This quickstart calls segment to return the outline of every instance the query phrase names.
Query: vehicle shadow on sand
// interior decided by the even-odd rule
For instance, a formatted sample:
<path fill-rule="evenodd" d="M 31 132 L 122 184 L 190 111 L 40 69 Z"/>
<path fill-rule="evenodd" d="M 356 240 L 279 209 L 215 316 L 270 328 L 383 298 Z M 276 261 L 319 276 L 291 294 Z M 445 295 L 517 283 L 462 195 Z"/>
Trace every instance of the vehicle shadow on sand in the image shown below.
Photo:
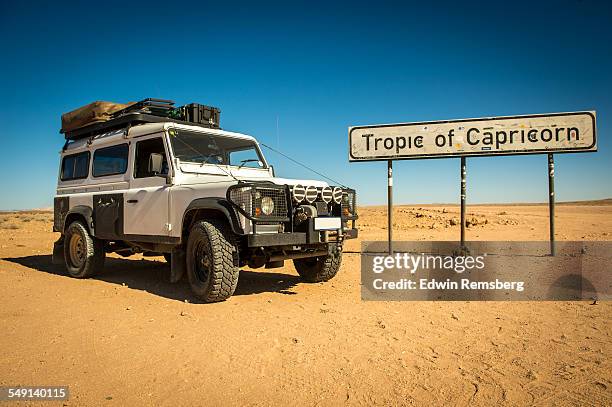
<path fill-rule="evenodd" d="M 185 275 L 180 282 L 173 284 L 169 282 L 170 270 L 168 264 L 163 261 L 128 259 L 123 259 L 107 257 L 103 271 L 91 279 L 128 287 L 133 289 L 140 290 L 169 299 L 180 301 L 188 300 L 195 303 L 201 302 L 191 292 Z M 291 289 L 301 282 L 298 276 L 274 272 L 264 272 L 248 270 L 241 270 L 238 285 L 234 296 L 257 294 L 272 292 L 284 294 L 295 294 Z M 52 255 L 33 255 L 29 256 L 10 258 L 2 258 L 2 260 L 50 274 L 71 278 L 67 273 L 64 266 L 52 264 Z"/>

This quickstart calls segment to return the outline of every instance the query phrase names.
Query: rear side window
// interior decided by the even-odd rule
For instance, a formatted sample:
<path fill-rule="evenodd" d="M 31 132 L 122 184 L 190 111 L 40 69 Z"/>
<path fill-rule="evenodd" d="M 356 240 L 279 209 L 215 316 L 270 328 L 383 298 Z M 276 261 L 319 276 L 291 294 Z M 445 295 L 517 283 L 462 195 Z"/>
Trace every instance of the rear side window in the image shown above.
<path fill-rule="evenodd" d="M 113 146 L 99 149 L 94 152 L 93 164 L 93 168 L 92 172 L 94 177 L 122 174 L 126 172 L 127 168 L 129 148 L 127 144 Z"/>
<path fill-rule="evenodd" d="M 78 154 L 68 155 L 64 157 L 62 163 L 61 180 L 64 181 L 70 180 L 81 179 L 88 177 L 89 166 L 90 152 L 83 152 Z"/>

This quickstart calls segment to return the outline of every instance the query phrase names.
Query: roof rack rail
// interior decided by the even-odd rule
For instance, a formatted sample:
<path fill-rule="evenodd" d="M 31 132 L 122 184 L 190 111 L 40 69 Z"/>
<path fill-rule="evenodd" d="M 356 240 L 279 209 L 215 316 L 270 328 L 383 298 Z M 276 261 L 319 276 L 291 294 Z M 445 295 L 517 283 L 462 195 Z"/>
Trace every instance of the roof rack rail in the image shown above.
<path fill-rule="evenodd" d="M 131 105 L 124 109 L 114 112 L 112 116 L 117 117 L 130 112 L 140 111 L 144 113 L 149 113 L 155 115 L 167 117 L 174 108 L 174 102 L 171 100 L 148 98 L 141 101 L 135 103 Z"/>

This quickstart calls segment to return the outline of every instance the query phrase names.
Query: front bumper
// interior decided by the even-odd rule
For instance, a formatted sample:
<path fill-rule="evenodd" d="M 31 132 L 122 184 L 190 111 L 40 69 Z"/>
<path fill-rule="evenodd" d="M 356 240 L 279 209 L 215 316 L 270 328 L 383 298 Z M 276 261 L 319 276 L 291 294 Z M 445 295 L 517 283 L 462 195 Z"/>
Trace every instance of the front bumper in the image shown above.
<path fill-rule="evenodd" d="M 318 244 L 336 243 L 340 240 L 357 238 L 358 234 L 358 229 L 344 229 L 340 239 L 336 238 L 339 236 L 332 236 L 327 240 L 324 239 L 325 234 L 320 231 L 310 230 L 307 232 L 293 232 L 285 233 L 263 234 L 255 234 L 247 235 L 247 246 L 252 247 L 288 246 L 293 245 Z"/>

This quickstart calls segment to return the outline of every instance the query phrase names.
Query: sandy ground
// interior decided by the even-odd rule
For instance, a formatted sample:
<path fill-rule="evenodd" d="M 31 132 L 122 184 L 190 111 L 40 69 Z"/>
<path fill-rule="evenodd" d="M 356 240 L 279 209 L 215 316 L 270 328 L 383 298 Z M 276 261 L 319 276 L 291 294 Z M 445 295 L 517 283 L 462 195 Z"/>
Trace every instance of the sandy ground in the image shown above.
<path fill-rule="evenodd" d="M 0 214 L 0 348 L 0 385 L 70 385 L 71 398 L 65 405 L 339 405 L 612 405 L 612 311 L 611 302 L 439 302 L 362 302 L 360 298 L 359 241 L 348 242 L 341 271 L 335 279 L 325 284 L 302 284 L 289 261 L 283 269 L 242 271 L 235 296 L 219 304 L 196 304 L 185 282 L 173 285 L 166 282 L 170 271 L 162 258 L 132 259 L 107 258 L 106 272 L 90 280 L 78 280 L 67 277 L 61 267 L 50 265 L 52 244 L 57 235 L 51 232 L 51 213 Z M 470 206 L 468 237 L 474 240 L 547 240 L 547 206 Z M 455 240 L 459 234 L 457 206 L 419 206 L 395 208 L 395 238 L 406 240 Z M 612 229 L 612 205 L 566 205 L 557 207 L 558 240 L 609 240 Z M 384 240 L 387 234 L 384 208 L 361 208 L 360 240 Z"/>

